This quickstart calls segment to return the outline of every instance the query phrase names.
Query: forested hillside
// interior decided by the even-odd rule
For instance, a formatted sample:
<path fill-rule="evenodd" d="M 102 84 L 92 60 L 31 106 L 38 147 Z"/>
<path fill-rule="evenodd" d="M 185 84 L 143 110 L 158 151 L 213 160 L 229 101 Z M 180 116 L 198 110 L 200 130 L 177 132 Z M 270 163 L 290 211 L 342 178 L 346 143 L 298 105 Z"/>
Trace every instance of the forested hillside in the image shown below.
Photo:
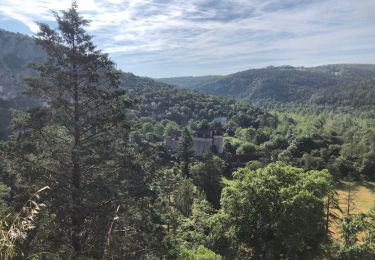
<path fill-rule="evenodd" d="M 178 123 L 182 126 L 187 124 L 190 119 L 199 120 L 207 120 L 211 121 L 214 117 L 221 116 L 226 116 L 231 117 L 243 113 L 248 114 L 249 119 L 253 117 L 254 124 L 256 124 L 258 114 L 263 113 L 258 109 L 247 106 L 240 106 L 235 100 L 209 95 L 194 92 L 189 90 L 183 89 L 145 77 L 140 77 L 130 73 L 121 72 L 121 87 L 127 91 L 130 97 L 135 98 L 139 109 L 133 114 L 137 117 L 151 117 L 156 120 L 168 119 Z M 0 38 L 3 44 L 3 53 L 8 53 L 2 61 L 4 67 L 0 69 L 0 73 L 12 75 L 11 81 L 6 77 L 0 79 L 3 85 L 3 100 L 0 107 L 2 115 L 0 122 L 0 138 L 4 138 L 9 132 L 11 113 L 11 108 L 20 108 L 29 106 L 33 106 L 41 100 L 37 99 L 32 99 L 21 94 L 21 90 L 25 85 L 21 78 L 27 77 L 32 71 L 26 67 L 29 63 L 41 61 L 45 55 L 40 47 L 29 37 L 4 31 L 1 31 Z M 27 51 L 26 53 L 16 51 L 18 47 Z M 34 53 L 30 55 L 27 53 Z"/>
<path fill-rule="evenodd" d="M 189 120 L 194 120 L 198 121 L 205 120 L 211 121 L 216 117 L 220 117 L 225 116 L 229 118 L 243 114 L 249 118 L 248 122 L 259 123 L 257 117 L 265 113 L 260 110 L 247 105 L 242 105 L 234 99 L 231 99 L 193 92 L 189 90 L 183 89 L 159 82 L 149 78 L 139 77 L 129 73 L 123 73 L 121 78 L 122 80 L 122 87 L 128 91 L 129 96 L 138 100 L 139 104 L 139 110 L 135 113 L 140 117 L 151 117 L 155 120 L 169 119 L 183 126 L 187 124 Z"/>
<path fill-rule="evenodd" d="M 200 86 L 196 85 L 193 88 L 199 91 L 216 95 L 247 99 L 253 102 L 264 102 L 264 101 L 281 103 L 290 102 L 304 103 L 308 101 L 312 103 L 322 104 L 323 100 L 318 101 L 316 97 L 325 96 L 329 93 L 335 93 L 335 97 L 328 102 L 330 106 L 349 105 L 357 106 L 354 102 L 348 103 L 347 99 L 348 95 L 354 95 L 352 99 L 362 99 L 361 91 L 349 91 L 349 89 L 353 89 L 358 87 L 363 88 L 363 84 L 367 84 L 366 93 L 370 96 L 375 93 L 375 88 L 371 88 L 371 82 L 364 83 L 360 83 L 361 81 L 375 78 L 375 65 L 357 65 L 345 64 L 343 65 L 329 65 L 309 68 L 301 67 L 284 66 L 278 67 L 269 67 L 261 69 L 253 69 L 232 74 L 219 78 L 214 78 L 209 82 L 202 82 Z M 172 78 L 167 80 L 182 87 L 186 87 L 185 83 L 177 78 Z M 366 104 L 374 105 L 375 103 L 367 99 Z M 199 82 L 199 77 L 195 80 Z"/>
<path fill-rule="evenodd" d="M 175 78 L 161 78 L 156 81 L 209 94 L 249 100 L 253 103 L 272 102 L 281 103 L 292 102 L 313 104 L 333 107 L 338 106 L 348 106 L 361 107 L 374 104 L 372 96 L 375 95 L 375 90 L 373 83 L 370 79 L 375 78 L 375 65 L 342 64 L 338 65 L 330 65 L 307 68 L 303 67 L 282 66 L 248 70 L 224 76 L 179 77 Z M 45 55 L 41 48 L 37 46 L 31 37 L 0 30 L 0 97 L 8 99 L 15 98 L 23 83 L 22 78 L 30 74 L 31 70 L 27 68 L 27 64 L 44 60 Z M 146 84 L 158 88 L 160 84 L 150 79 Z"/>
<path fill-rule="evenodd" d="M 165 78 L 160 78 L 156 80 L 162 82 L 169 84 L 179 86 L 185 88 L 194 90 L 204 85 L 218 80 L 224 77 L 222 76 L 203 76 L 199 77 L 185 77 Z"/>
<path fill-rule="evenodd" d="M 23 84 L 22 77 L 31 73 L 31 70 L 27 69 L 26 65 L 31 62 L 35 62 L 42 61 L 46 57 L 41 48 L 37 46 L 32 38 L 21 34 L 5 31 L 0 29 L 0 98 L 14 98 L 20 88 Z"/>
<path fill-rule="evenodd" d="M 312 95 L 309 102 L 313 104 L 332 107 L 339 106 L 346 106 L 358 108 L 374 108 L 375 102 L 375 78 L 368 80 L 363 80 L 340 87 L 326 89 Z"/>

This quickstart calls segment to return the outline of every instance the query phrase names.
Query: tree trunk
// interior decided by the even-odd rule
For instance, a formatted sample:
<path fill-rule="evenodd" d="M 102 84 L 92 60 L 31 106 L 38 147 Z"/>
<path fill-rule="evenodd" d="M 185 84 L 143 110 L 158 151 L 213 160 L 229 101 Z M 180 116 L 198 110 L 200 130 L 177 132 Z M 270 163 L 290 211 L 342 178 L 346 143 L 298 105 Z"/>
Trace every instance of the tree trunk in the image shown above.
<path fill-rule="evenodd" d="M 326 234 L 326 238 L 330 237 L 329 236 L 329 228 L 330 216 L 331 196 L 332 195 L 328 194 L 327 202 L 326 211 L 326 221 L 325 225 L 326 224 L 325 228 Z"/>
<path fill-rule="evenodd" d="M 72 180 L 73 189 L 72 194 L 72 211 L 71 215 L 72 227 L 72 245 L 76 253 L 76 257 L 80 255 L 82 250 L 81 239 L 81 229 L 83 222 L 82 214 L 81 209 L 81 193 L 80 188 L 81 176 L 81 172 L 80 165 L 77 158 L 72 158 L 73 161 Z M 72 157 L 76 156 L 76 152 L 72 153 Z"/>
<path fill-rule="evenodd" d="M 72 228 L 72 245 L 75 252 L 74 259 L 80 256 L 82 252 L 82 243 L 81 239 L 82 233 L 82 228 L 84 220 L 83 215 L 81 204 L 82 199 L 81 190 L 81 177 L 80 152 L 80 138 L 81 140 L 79 123 L 80 119 L 79 103 L 78 82 L 78 78 L 77 67 L 75 63 L 73 64 L 74 86 L 74 145 L 72 155 L 72 162 L 73 166 L 71 179 L 72 183 L 72 210 L 71 214 Z M 73 50 L 75 51 L 75 46 L 73 42 Z"/>
<path fill-rule="evenodd" d="M 351 179 L 349 181 L 348 191 L 347 204 L 347 215 L 349 218 L 350 214 L 350 210 L 351 204 L 350 206 L 351 202 Z"/>

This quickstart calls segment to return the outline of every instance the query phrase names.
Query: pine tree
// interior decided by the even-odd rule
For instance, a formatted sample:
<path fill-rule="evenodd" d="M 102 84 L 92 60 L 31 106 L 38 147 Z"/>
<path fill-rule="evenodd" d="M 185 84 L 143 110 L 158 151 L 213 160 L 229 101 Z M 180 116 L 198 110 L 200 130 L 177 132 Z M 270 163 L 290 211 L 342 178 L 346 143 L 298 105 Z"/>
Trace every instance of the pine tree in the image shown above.
<path fill-rule="evenodd" d="M 205 156 L 204 161 L 193 165 L 191 170 L 193 179 L 194 179 L 194 184 L 201 189 L 201 191 L 205 193 L 208 202 L 210 202 L 215 209 L 220 209 L 220 199 L 222 187 L 221 178 L 223 174 L 225 169 L 225 165 L 223 161 L 218 157 L 210 153 Z"/>
<path fill-rule="evenodd" d="M 193 145 L 193 141 L 190 133 L 188 129 L 186 127 L 183 132 L 182 139 L 182 140 L 179 146 L 179 151 L 178 155 L 183 176 L 188 177 L 190 177 L 190 166 L 192 159 L 193 155 L 193 151 L 192 149 Z"/>
<path fill-rule="evenodd" d="M 330 227 L 333 223 L 339 219 L 339 217 L 338 213 L 343 213 L 343 212 L 339 204 L 339 196 L 337 192 L 333 187 L 333 185 L 332 185 L 329 190 L 326 198 L 324 208 L 325 206 L 325 230 L 327 239 L 333 232 L 330 229 Z"/>
<path fill-rule="evenodd" d="M 46 243 L 63 244 L 68 240 L 71 245 L 74 259 L 87 254 L 89 250 L 103 251 L 106 246 L 106 232 L 113 219 L 112 215 L 121 203 L 119 199 L 121 192 L 115 188 L 124 183 L 126 176 L 124 170 L 127 166 L 125 149 L 129 126 L 126 113 L 133 103 L 127 99 L 124 91 L 120 87 L 120 73 L 115 68 L 114 63 L 93 44 L 91 36 L 86 33 L 84 27 L 88 25 L 88 21 L 82 18 L 77 11 L 77 6 L 74 1 L 71 8 L 60 13 L 54 13 L 59 28 L 53 29 L 45 24 L 39 24 L 40 30 L 36 36 L 36 42 L 46 51 L 48 59 L 44 64 L 32 64 L 31 68 L 38 72 L 38 77 L 26 79 L 29 86 L 27 93 L 35 97 L 40 97 L 49 102 L 47 106 L 34 108 L 24 113 L 19 112 L 14 119 L 14 126 L 20 128 L 9 145 L 13 160 L 13 170 L 21 173 L 25 189 L 42 184 L 51 186 L 47 206 L 51 215 L 56 216 L 55 225 L 56 230 L 51 230 Z"/>
<path fill-rule="evenodd" d="M 354 201 L 355 193 L 356 193 L 354 189 L 353 188 L 353 179 L 351 175 L 350 173 L 347 179 L 347 195 L 345 200 L 346 214 L 347 217 L 350 217 L 355 207 Z"/>

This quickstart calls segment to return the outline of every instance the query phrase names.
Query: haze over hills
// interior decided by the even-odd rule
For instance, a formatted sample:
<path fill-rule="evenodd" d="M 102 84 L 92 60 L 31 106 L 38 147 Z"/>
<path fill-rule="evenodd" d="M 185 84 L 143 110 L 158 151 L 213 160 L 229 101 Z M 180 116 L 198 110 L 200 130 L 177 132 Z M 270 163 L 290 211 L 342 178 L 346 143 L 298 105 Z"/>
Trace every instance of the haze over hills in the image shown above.
<path fill-rule="evenodd" d="M 136 117 L 152 117 L 158 120 L 169 119 L 182 124 L 186 124 L 191 118 L 198 118 L 211 120 L 216 116 L 230 116 L 236 114 L 240 111 L 246 112 L 249 116 L 254 116 L 254 124 L 262 113 L 259 109 L 254 109 L 248 106 L 244 107 L 235 107 L 235 100 L 201 93 L 195 93 L 192 91 L 154 80 L 150 78 L 137 76 L 131 73 L 127 73 L 123 72 L 121 76 L 122 86 L 126 89 L 129 96 L 139 100 L 139 109 L 136 113 Z M 9 128 L 12 108 L 21 108 L 35 105 L 38 100 L 34 100 L 21 94 L 24 85 L 22 79 L 24 76 L 30 75 L 31 71 L 25 65 L 32 62 L 39 62 L 43 60 L 45 56 L 43 52 L 34 42 L 30 37 L 0 30 L 0 46 L 2 46 L 0 57 L 0 86 L 2 86 L 0 90 L 0 138 L 5 137 L 10 133 Z M 17 47 L 23 50 L 17 52 Z M 206 79 L 213 80 L 212 76 Z"/>
<path fill-rule="evenodd" d="M 161 78 L 156 80 L 148 79 L 146 84 L 159 88 L 161 82 L 213 95 L 250 100 L 254 103 L 261 101 L 282 103 L 287 102 L 308 102 L 313 104 L 334 106 L 339 105 L 361 106 L 374 105 L 375 88 L 373 78 L 375 78 L 375 65 L 367 64 L 338 64 L 313 67 L 294 67 L 290 66 L 270 67 L 259 69 L 251 69 L 224 76 L 179 77 L 175 78 Z M 0 98 L 5 99 L 11 99 L 15 97 L 22 85 L 22 77 L 29 74 L 29 70 L 25 67 L 27 63 L 43 60 L 45 56 L 43 52 L 34 42 L 31 37 L 16 33 L 0 30 Z M 360 100 L 364 102 L 351 102 L 351 100 Z"/>
<path fill-rule="evenodd" d="M 335 64 L 308 68 L 304 67 L 294 67 L 290 66 L 270 67 L 259 69 L 252 69 L 224 76 L 212 77 L 210 81 L 205 77 L 195 77 L 158 79 L 161 81 L 171 83 L 186 88 L 197 90 L 201 92 L 217 95 L 238 98 L 244 98 L 253 101 L 262 101 L 266 100 L 280 102 L 304 102 L 309 101 L 322 103 L 322 99 L 316 98 L 330 92 L 335 94 L 335 103 L 329 102 L 332 105 L 343 103 L 341 99 L 347 99 L 346 93 L 350 88 L 352 97 L 355 98 L 362 95 L 362 89 L 366 85 L 367 94 L 374 92 L 375 88 L 373 81 L 366 81 L 375 77 L 375 65 L 367 64 Z M 355 88 L 359 83 L 363 87 Z M 370 99 L 367 103 L 374 104 Z"/>
<path fill-rule="evenodd" d="M 203 76 L 195 77 L 191 76 L 185 77 L 162 78 L 157 79 L 157 80 L 168 84 L 175 85 L 185 88 L 194 90 L 200 88 L 200 87 L 210 83 L 221 79 L 225 77 L 224 76 L 218 75 L 209 75 L 207 76 Z"/>

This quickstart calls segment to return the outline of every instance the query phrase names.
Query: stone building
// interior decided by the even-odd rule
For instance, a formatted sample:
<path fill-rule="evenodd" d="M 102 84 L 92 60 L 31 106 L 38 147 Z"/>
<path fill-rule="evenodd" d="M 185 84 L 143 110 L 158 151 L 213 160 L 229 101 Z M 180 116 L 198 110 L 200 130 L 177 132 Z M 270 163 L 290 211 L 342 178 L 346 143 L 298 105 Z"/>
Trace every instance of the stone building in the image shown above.
<path fill-rule="evenodd" d="M 222 154 L 224 150 L 224 144 L 223 129 L 212 129 L 209 125 L 205 125 L 198 129 L 192 138 L 193 142 L 193 147 L 192 147 L 195 156 L 203 156 L 208 153 L 213 152 L 213 153 Z M 181 133 L 170 133 L 166 138 L 166 146 L 169 152 L 176 152 L 178 148 L 179 143 L 181 139 Z"/>
<path fill-rule="evenodd" d="M 223 130 L 219 128 L 215 129 L 212 128 L 208 125 L 204 125 L 199 129 L 198 129 L 193 137 L 193 146 L 194 154 L 197 156 L 203 156 L 208 153 L 211 152 L 217 153 L 219 154 L 223 153 L 224 147 L 224 139 L 223 135 L 224 131 Z"/>

